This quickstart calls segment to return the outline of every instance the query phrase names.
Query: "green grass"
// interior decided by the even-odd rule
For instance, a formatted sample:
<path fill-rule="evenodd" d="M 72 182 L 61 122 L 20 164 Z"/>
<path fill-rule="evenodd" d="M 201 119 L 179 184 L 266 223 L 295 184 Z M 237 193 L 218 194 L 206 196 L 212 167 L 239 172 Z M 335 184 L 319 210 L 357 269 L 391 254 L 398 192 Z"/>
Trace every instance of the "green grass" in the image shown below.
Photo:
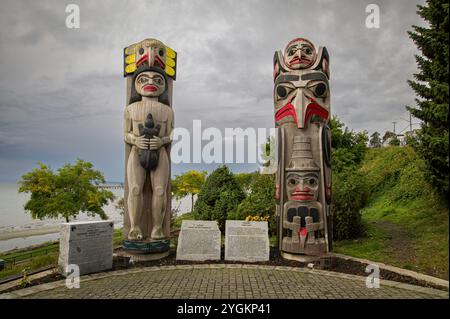
<path fill-rule="evenodd" d="M 123 240 L 122 235 L 122 228 L 118 229 L 114 229 L 113 240 L 113 247 L 121 245 Z"/>
<path fill-rule="evenodd" d="M 25 258 L 27 257 L 22 255 L 27 255 L 31 253 L 34 255 L 45 254 L 45 250 L 57 251 L 57 247 L 59 247 L 59 242 L 47 242 L 40 245 L 36 246 L 19 249 L 17 249 L 2 253 L 0 253 L 0 259 L 8 259 L 16 257 L 17 259 L 15 260 L 20 260 Z"/>
<path fill-rule="evenodd" d="M 371 194 L 368 205 L 362 210 L 362 219 L 366 227 L 366 237 L 356 240 L 336 241 L 334 247 L 334 251 L 340 253 L 381 262 L 443 278 L 448 280 L 449 253 L 449 226 L 448 222 L 449 212 L 445 202 L 434 191 L 424 173 L 424 164 L 409 147 L 391 147 L 379 149 L 373 149 L 368 152 L 361 169 L 367 177 Z M 396 259 L 396 251 L 392 249 L 395 245 L 390 235 L 377 222 L 389 222 L 406 233 L 405 238 L 414 256 L 412 262 L 407 263 L 403 260 Z"/>
<path fill-rule="evenodd" d="M 393 262 L 392 258 L 388 258 L 385 251 L 389 244 L 390 235 L 373 225 L 365 222 L 366 232 L 366 236 L 363 238 L 351 240 L 335 241 L 333 248 L 335 252 L 369 260 L 389 263 Z"/>
<path fill-rule="evenodd" d="M 45 267 L 51 265 L 57 265 L 58 261 L 59 246 L 59 242 L 48 242 L 37 246 L 19 249 L 0 254 L 0 259 L 9 260 L 16 258 L 16 262 L 21 262 L 10 269 L 9 263 L 4 270 L 0 271 L 0 278 L 4 278 L 21 273 L 24 268 L 30 271 Z M 122 229 L 115 229 L 113 236 L 113 246 L 119 246 L 122 242 Z M 29 257 L 32 252 L 32 258 Z"/>
<path fill-rule="evenodd" d="M 44 255 L 38 256 L 14 266 L 10 270 L 10 268 L 0 271 L 0 279 L 19 274 L 25 269 L 28 271 L 30 271 L 45 267 L 46 266 L 54 265 L 56 266 L 58 262 L 58 255 L 57 251 Z"/>

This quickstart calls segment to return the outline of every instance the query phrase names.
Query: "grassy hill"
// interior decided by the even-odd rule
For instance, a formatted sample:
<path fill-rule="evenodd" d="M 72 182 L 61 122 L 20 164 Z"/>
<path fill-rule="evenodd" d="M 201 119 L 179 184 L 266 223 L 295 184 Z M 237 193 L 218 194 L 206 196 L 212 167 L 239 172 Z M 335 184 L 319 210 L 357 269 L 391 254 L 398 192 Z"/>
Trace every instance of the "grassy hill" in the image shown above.
<path fill-rule="evenodd" d="M 389 147 L 377 149 L 370 149 L 367 153 L 360 169 L 366 178 L 369 192 L 369 202 L 361 213 L 366 232 L 365 237 L 357 240 L 351 240 L 339 241 L 335 243 L 335 252 L 386 263 L 438 277 L 448 280 L 449 254 L 449 227 L 448 223 L 449 213 L 447 204 L 444 199 L 438 197 L 424 174 L 424 164 L 411 147 Z"/>

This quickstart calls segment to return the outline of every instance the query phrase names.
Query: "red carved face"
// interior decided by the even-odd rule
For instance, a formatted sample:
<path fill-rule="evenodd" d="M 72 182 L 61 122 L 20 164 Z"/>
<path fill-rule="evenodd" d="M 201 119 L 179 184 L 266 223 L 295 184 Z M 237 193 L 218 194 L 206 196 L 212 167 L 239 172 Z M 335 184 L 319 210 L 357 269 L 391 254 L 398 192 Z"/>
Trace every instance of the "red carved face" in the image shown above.
<path fill-rule="evenodd" d="M 317 172 L 311 171 L 309 172 L 290 172 L 287 174 L 286 183 L 287 194 L 288 200 L 293 201 L 317 201 L 319 192 L 319 176 Z"/>
<path fill-rule="evenodd" d="M 311 42 L 307 40 L 302 38 L 298 38 L 291 41 L 287 46 L 284 53 L 284 61 L 285 65 L 291 69 L 302 69 L 307 68 L 313 65 L 316 59 L 317 54 L 314 46 Z"/>

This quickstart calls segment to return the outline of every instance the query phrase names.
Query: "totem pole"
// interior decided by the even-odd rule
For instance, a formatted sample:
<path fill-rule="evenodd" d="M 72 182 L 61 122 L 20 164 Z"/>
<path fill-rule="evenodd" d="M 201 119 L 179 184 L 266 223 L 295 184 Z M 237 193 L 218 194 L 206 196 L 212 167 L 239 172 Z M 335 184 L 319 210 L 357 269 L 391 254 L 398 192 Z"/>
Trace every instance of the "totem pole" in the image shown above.
<path fill-rule="evenodd" d="M 127 103 L 124 112 L 125 170 L 125 184 L 124 201 L 125 207 L 123 233 L 123 247 L 126 252 L 132 255 L 135 261 L 163 258 L 169 254 L 170 240 L 171 197 L 170 182 L 170 149 L 174 124 L 174 113 L 172 109 L 172 89 L 176 74 L 176 52 L 171 49 L 156 39 L 147 39 L 124 48 L 124 76 L 127 80 Z"/>
<path fill-rule="evenodd" d="M 277 156 L 276 191 L 279 248 L 283 258 L 298 259 L 299 254 L 312 255 L 321 255 L 330 251 L 332 246 L 331 181 L 331 136 L 329 127 L 330 113 L 329 56 L 325 47 L 320 47 L 318 51 L 310 41 L 302 38 L 297 38 L 288 43 L 283 53 L 277 50 L 274 57 L 274 86 L 275 126 L 277 130 Z"/>

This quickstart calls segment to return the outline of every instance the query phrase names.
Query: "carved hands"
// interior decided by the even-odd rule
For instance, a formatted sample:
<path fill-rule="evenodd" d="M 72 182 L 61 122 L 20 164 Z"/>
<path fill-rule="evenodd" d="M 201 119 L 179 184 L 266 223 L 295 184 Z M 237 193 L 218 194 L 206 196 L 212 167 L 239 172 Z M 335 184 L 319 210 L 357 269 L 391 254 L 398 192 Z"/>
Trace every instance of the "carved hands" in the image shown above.
<path fill-rule="evenodd" d="M 153 137 L 153 138 L 149 140 L 149 149 L 152 150 L 157 150 L 162 147 L 163 143 L 162 139 L 156 136 Z"/>
<path fill-rule="evenodd" d="M 146 135 L 138 136 L 137 136 L 131 133 L 125 135 L 125 141 L 130 144 L 134 145 L 140 149 L 144 149 L 157 150 L 163 146 L 171 142 L 171 140 L 170 136 L 162 137 L 162 138 L 155 136 L 153 138 L 149 139 L 144 136 Z"/>
<path fill-rule="evenodd" d="M 134 145 L 141 149 L 148 149 L 150 144 L 150 139 L 144 137 L 146 136 L 143 135 L 141 136 L 135 136 L 134 141 Z"/>

